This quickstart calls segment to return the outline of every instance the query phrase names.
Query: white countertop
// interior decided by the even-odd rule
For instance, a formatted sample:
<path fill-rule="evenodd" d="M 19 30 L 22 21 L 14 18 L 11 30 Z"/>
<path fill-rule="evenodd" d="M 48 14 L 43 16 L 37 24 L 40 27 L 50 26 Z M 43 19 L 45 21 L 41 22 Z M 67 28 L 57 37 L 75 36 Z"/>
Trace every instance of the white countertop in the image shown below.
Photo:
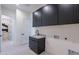
<path fill-rule="evenodd" d="M 32 35 L 34 36 L 30 36 L 38 39 L 42 38 L 45 38 L 45 35 Z"/>

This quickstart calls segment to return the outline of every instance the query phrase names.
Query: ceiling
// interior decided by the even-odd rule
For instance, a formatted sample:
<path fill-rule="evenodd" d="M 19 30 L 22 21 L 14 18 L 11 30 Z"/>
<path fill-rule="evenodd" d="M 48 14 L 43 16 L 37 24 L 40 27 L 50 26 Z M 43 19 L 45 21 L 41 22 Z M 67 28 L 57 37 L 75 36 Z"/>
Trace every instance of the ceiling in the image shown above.
<path fill-rule="evenodd" d="M 18 5 L 14 4 L 2 4 L 2 8 L 13 10 L 17 11 L 16 10 L 16 8 L 20 9 L 26 12 L 32 12 L 45 5 L 43 4 L 22 4 Z"/>
<path fill-rule="evenodd" d="M 3 4 L 1 5 L 2 9 L 4 9 L 15 10 L 16 12 L 16 4 Z"/>
<path fill-rule="evenodd" d="M 28 12 L 32 12 L 41 7 L 42 6 L 44 5 L 42 4 L 22 4 L 17 6 L 19 7 L 17 8 L 21 8 L 20 9 L 25 11 Z"/>

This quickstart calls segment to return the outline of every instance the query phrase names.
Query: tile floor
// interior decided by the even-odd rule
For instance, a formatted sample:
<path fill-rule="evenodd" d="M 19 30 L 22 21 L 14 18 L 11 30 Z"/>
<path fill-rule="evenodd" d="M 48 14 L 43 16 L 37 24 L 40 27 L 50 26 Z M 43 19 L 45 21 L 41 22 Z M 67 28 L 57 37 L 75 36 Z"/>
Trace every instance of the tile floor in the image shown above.
<path fill-rule="evenodd" d="M 28 46 L 28 44 L 20 45 L 20 46 L 14 46 L 11 44 L 11 42 L 8 42 L 8 44 L 5 42 L 5 44 L 3 44 L 0 55 L 37 55 Z M 42 54 L 39 55 L 47 55 L 47 53 L 46 52 L 43 52 Z M 8 45 L 8 44 L 10 44 Z"/>

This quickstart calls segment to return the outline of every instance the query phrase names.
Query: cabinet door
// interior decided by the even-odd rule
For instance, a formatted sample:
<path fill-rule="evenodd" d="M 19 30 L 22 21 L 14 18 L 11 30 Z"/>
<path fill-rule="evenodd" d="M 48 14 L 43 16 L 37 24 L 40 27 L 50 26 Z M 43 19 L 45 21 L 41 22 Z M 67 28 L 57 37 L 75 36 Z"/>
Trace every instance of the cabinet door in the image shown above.
<path fill-rule="evenodd" d="M 42 14 L 41 9 L 38 10 L 33 13 L 33 27 L 38 27 L 42 25 L 41 22 L 41 12 Z"/>
<path fill-rule="evenodd" d="M 42 53 L 41 52 L 45 51 L 45 38 L 42 38 L 38 40 L 38 54 Z"/>
<path fill-rule="evenodd" d="M 35 38 L 29 37 L 29 46 L 35 53 L 39 52 L 37 50 L 37 40 Z"/>
<path fill-rule="evenodd" d="M 42 12 L 43 13 L 42 16 L 42 24 L 43 26 L 56 25 L 57 23 L 57 5 L 53 4 L 55 5 L 45 5 L 47 6 L 43 7 Z"/>
<path fill-rule="evenodd" d="M 59 7 L 59 24 L 72 24 L 73 22 L 73 5 L 71 4 L 61 4 L 57 7 Z"/>
<path fill-rule="evenodd" d="M 79 23 L 79 4 L 74 4 L 74 18 L 73 22 L 75 23 Z"/>

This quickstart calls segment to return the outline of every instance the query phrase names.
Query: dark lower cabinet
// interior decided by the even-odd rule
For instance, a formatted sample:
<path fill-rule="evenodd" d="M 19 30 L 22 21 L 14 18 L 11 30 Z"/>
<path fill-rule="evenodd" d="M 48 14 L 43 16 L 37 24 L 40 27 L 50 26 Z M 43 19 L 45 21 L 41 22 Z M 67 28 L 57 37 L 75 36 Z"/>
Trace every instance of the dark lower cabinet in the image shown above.
<path fill-rule="evenodd" d="M 29 37 L 29 48 L 37 54 L 39 54 L 43 52 L 44 50 L 45 52 L 45 38 L 41 38 L 37 39 L 38 38 Z"/>

